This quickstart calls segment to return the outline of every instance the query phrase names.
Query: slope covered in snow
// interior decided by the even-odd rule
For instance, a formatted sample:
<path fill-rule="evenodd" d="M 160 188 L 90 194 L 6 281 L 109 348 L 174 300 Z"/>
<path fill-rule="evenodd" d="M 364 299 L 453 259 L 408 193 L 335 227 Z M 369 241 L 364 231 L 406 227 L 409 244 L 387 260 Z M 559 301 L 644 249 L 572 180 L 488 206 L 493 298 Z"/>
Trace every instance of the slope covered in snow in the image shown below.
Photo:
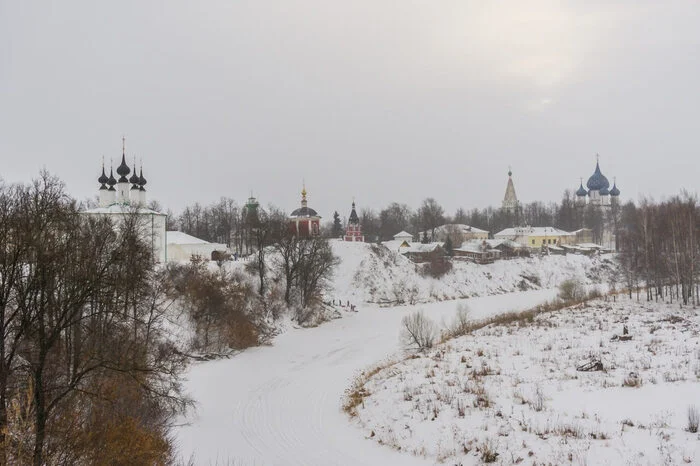
<path fill-rule="evenodd" d="M 330 294 L 344 301 L 374 303 L 387 305 L 410 304 L 504 293 L 534 289 L 554 288 L 566 279 L 577 279 L 587 284 L 605 282 L 607 274 L 615 267 L 611 256 L 593 257 L 578 255 L 534 257 L 498 261 L 492 264 L 482 265 L 464 261 L 455 260 L 451 271 L 438 279 L 422 275 L 418 266 L 405 257 L 380 245 L 332 241 L 333 251 L 342 260 L 333 279 L 334 291 Z"/>
<path fill-rule="evenodd" d="M 571 309 L 542 314 L 532 320 L 485 327 L 466 336 L 450 340 L 431 351 L 385 368 L 363 385 L 367 395 L 355 410 L 366 435 L 374 441 L 433 461 L 467 465 L 493 460 L 499 464 L 571 464 L 632 464 L 639 465 L 686 464 L 700 461 L 700 436 L 697 431 L 700 414 L 700 311 L 655 303 L 638 304 L 624 298 L 615 303 L 601 301 Z M 601 362 L 594 372 L 576 370 L 588 362 Z M 695 416 L 694 430 L 689 418 Z"/>

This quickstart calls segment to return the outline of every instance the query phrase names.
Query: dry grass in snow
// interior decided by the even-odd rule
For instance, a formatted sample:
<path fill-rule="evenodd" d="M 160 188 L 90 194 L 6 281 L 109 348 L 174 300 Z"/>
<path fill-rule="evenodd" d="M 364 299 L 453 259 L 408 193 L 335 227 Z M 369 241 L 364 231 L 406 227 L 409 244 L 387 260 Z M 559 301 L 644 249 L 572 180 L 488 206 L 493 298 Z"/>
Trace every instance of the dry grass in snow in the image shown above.
<path fill-rule="evenodd" d="M 425 353 L 416 354 L 400 362 L 392 361 L 365 374 L 353 391 L 363 390 L 351 410 L 370 439 L 397 449 L 449 464 L 478 464 L 484 462 L 499 464 L 680 464 L 700 462 L 700 439 L 698 429 L 700 398 L 700 313 L 692 309 L 653 303 L 637 303 L 624 298 L 615 302 L 599 300 L 572 308 L 540 314 L 475 330 L 469 335 L 452 339 Z M 603 371 L 579 372 L 576 367 L 600 361 Z"/>

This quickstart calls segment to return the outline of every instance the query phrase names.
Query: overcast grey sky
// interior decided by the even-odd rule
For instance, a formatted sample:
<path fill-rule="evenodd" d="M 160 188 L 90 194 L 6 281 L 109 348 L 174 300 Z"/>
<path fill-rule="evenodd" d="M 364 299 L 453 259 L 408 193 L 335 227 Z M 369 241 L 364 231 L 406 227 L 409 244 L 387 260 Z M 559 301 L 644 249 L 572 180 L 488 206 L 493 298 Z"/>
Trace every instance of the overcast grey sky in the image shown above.
<path fill-rule="evenodd" d="M 43 166 L 64 179 L 71 194 L 81 199 L 96 193 L 101 157 L 121 157 L 121 135 L 126 134 L 128 155 L 142 157 L 150 195 L 177 212 L 186 204 L 211 202 L 224 195 L 244 201 L 251 189 L 263 204 L 273 203 L 289 212 L 298 205 L 302 179 L 306 180 L 310 205 L 328 220 L 335 208 L 345 216 L 354 195 L 360 207 L 380 208 L 395 200 L 416 207 L 425 196 L 435 197 L 448 211 L 501 204 L 510 164 L 520 200 L 558 200 L 565 188 L 574 189 L 592 173 L 599 152 L 604 175 L 617 178 L 624 199 L 646 194 L 658 197 L 677 193 L 681 187 L 697 191 L 700 109 L 700 3 L 645 1 L 528 2 L 454 1 L 316 0 L 53 2 L 0 1 L 0 176 L 7 181 L 30 180 Z"/>

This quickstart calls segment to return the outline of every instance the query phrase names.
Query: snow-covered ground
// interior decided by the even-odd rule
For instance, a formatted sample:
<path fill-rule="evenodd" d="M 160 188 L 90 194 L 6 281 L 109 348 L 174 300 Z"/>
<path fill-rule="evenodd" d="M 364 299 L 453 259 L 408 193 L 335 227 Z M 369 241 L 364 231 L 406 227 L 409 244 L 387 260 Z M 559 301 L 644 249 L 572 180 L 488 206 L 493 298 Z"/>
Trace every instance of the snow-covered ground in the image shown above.
<path fill-rule="evenodd" d="M 430 465 L 434 462 L 396 451 L 366 439 L 366 433 L 350 422 L 341 408 L 343 394 L 358 372 L 399 350 L 399 330 L 402 317 L 420 308 L 437 321 L 452 319 L 459 302 L 468 302 L 474 319 L 517 309 L 522 310 L 554 297 L 554 290 L 533 291 L 462 300 L 392 308 L 381 308 L 377 306 L 358 306 L 358 312 L 346 312 L 344 317 L 310 329 L 292 329 L 277 337 L 273 346 L 250 349 L 232 358 L 193 365 L 189 373 L 186 388 L 198 405 L 186 424 L 177 430 L 177 439 L 183 458 L 193 457 L 198 465 L 363 465 Z"/>
<path fill-rule="evenodd" d="M 578 256 L 558 256 L 498 262 L 484 266 L 457 261 L 452 272 L 438 280 L 421 275 L 414 264 L 394 252 L 366 244 L 333 241 L 333 251 L 341 260 L 326 300 L 348 301 L 357 306 L 358 312 L 347 312 L 347 307 L 340 307 L 343 318 L 330 321 L 316 328 L 304 329 L 290 328 L 274 339 L 273 346 L 249 349 L 229 359 L 194 364 L 189 371 L 186 389 L 198 405 L 177 431 L 177 438 L 183 458 L 194 458 L 195 464 L 276 465 L 350 465 L 433 464 L 432 460 L 400 453 L 366 439 L 363 431 L 350 423 L 341 408 L 344 393 L 359 372 L 385 358 L 394 357 L 399 350 L 399 332 L 402 316 L 421 308 L 437 322 L 452 320 L 459 303 L 468 302 L 474 319 L 508 311 L 527 309 L 556 295 L 554 288 L 565 279 L 576 278 L 588 284 L 602 281 L 613 266 L 610 259 Z M 233 269 L 245 267 L 244 260 L 226 265 Z"/>
<path fill-rule="evenodd" d="M 498 464 L 611 464 L 647 465 L 700 463 L 700 434 L 687 432 L 689 408 L 700 409 L 700 311 L 673 305 L 634 302 L 622 297 L 616 302 L 594 301 L 590 305 L 538 315 L 532 322 L 486 327 L 466 336 L 453 339 L 425 354 L 391 365 L 373 376 L 364 386 L 369 394 L 356 411 L 364 434 L 378 443 L 431 460 L 453 464 L 479 464 L 489 455 Z M 603 371 L 579 372 L 576 367 L 590 360 L 602 361 Z M 625 324 L 632 340 L 620 341 Z"/>
<path fill-rule="evenodd" d="M 333 281 L 334 291 L 332 295 L 344 301 L 375 303 L 391 305 L 419 303 L 555 287 L 567 279 L 576 279 L 587 284 L 606 283 L 608 275 L 614 267 L 612 255 L 593 258 L 581 255 L 551 256 L 503 260 L 487 265 L 482 265 L 454 259 L 452 271 L 438 279 L 421 275 L 418 266 L 403 256 L 382 246 L 338 241 L 332 241 L 333 251 L 341 260 Z"/>

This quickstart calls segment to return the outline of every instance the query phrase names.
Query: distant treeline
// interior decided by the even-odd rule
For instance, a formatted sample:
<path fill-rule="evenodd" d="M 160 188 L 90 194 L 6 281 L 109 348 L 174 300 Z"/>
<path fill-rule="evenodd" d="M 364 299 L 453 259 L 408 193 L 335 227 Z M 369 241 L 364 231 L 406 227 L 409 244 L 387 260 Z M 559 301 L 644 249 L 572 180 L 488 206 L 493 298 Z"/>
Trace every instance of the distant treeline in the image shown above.
<path fill-rule="evenodd" d="M 426 198 L 418 208 L 414 209 L 403 203 L 393 202 L 384 208 L 378 210 L 369 206 L 364 207 L 358 212 L 363 233 L 369 242 L 392 240 L 394 234 L 404 230 L 414 234 L 423 231 L 431 232 L 440 225 L 447 223 L 466 224 L 495 233 L 509 227 L 529 225 L 534 226 L 553 226 L 569 231 L 585 228 L 591 228 L 594 242 L 601 242 L 605 225 L 618 225 L 621 207 L 616 205 L 604 211 L 592 206 L 576 206 L 573 194 L 566 190 L 560 203 L 550 203 L 534 202 L 521 205 L 513 213 L 492 207 L 468 210 L 459 207 L 453 215 L 447 214 L 442 206 L 433 198 Z M 230 198 L 223 198 L 207 207 L 196 203 L 187 207 L 178 215 L 169 214 L 169 229 L 178 229 L 194 236 L 213 242 L 226 244 L 241 255 L 254 251 L 253 225 L 259 220 L 276 223 L 279 236 L 283 235 L 286 214 L 280 209 L 273 206 L 257 209 L 258 219 L 251 219 L 247 214 L 246 208 Z M 323 224 L 322 235 L 329 237 L 336 237 L 342 234 L 341 216 L 336 210 L 333 219 Z"/>

